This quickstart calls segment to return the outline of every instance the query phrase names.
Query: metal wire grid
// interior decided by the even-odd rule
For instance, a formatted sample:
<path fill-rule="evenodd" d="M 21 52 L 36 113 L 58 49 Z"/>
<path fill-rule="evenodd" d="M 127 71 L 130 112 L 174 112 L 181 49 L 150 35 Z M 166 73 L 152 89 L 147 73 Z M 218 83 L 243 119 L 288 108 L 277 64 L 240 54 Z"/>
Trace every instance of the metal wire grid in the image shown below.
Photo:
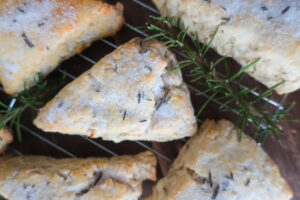
<path fill-rule="evenodd" d="M 22 124 L 21 125 L 21 129 L 28 132 L 33 136 L 53 147 L 62 153 L 69 157 L 75 158 L 78 157 L 67 150 L 51 141 L 34 131 Z M 108 153 L 113 156 L 119 155 L 108 148 L 97 142 L 89 138 L 84 136 L 79 136 L 84 140 L 85 140 L 96 147 Z M 153 152 L 157 156 L 168 162 L 172 162 L 172 159 L 161 153 L 157 151 L 151 147 L 139 141 L 133 141 L 142 147 Z M 279 103 L 273 100 L 268 98 L 264 98 L 263 100 L 268 103 L 276 107 L 278 112 L 285 107 L 282 106 L 288 95 L 285 95 Z M 159 15 L 159 11 L 152 7 L 139 0 L 130 0 L 140 6 L 144 9 L 146 9 L 151 12 L 155 15 Z M 143 36 L 147 36 L 147 34 L 138 29 L 131 25 L 125 22 L 124 26 L 137 34 Z M 96 61 L 82 54 L 77 55 L 83 59 L 84 59 L 92 64 L 96 64 Z M 107 45 L 116 49 L 118 46 L 106 39 L 101 39 L 101 41 Z M 75 79 L 76 77 L 64 70 L 59 68 L 57 70 L 72 79 Z M 198 89 L 188 84 L 188 88 L 193 92 L 199 93 Z M 9 104 L 10 109 L 15 106 L 16 100 L 14 97 Z M 185 58 L 186 56 L 175 50 L 174 49 L 174 53 L 178 56 Z M 11 149 L 14 153 L 18 155 L 22 155 L 22 153 L 15 149 Z M 252 94 L 256 96 L 261 95 L 258 93 L 253 91 Z M 217 101 L 213 101 L 219 105 L 221 105 L 221 102 Z M 203 120 L 197 119 L 198 123 L 202 123 Z M 0 89 L 3 93 L 4 91 L 1 86 Z M 209 96 L 202 95 L 206 98 Z M 243 87 L 248 88 L 244 84 Z M 184 139 L 181 140 L 185 141 Z"/>

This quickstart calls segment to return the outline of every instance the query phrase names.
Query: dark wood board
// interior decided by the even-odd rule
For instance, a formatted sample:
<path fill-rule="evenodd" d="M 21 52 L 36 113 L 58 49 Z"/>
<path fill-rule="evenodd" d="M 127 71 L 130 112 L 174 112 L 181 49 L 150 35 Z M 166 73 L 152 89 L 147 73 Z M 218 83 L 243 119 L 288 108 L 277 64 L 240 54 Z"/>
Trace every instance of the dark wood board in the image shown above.
<path fill-rule="evenodd" d="M 57 157 L 67 157 L 68 155 L 47 143 L 48 140 L 65 149 L 78 157 L 99 156 L 111 156 L 109 153 L 100 149 L 96 146 L 78 136 L 69 136 L 57 134 L 51 134 L 42 132 L 32 125 L 31 120 L 30 113 L 26 112 L 22 118 L 22 122 L 28 129 L 23 129 L 23 139 L 21 143 L 16 141 L 11 145 L 11 149 L 15 149 L 23 154 L 30 154 L 47 155 Z M 281 123 L 282 126 L 285 131 L 285 135 L 277 142 L 273 137 L 269 137 L 264 146 L 265 150 L 278 165 L 283 176 L 288 182 L 292 188 L 295 195 L 294 200 L 300 200 L 300 124 L 298 123 Z M 148 21 L 148 16 L 154 13 L 146 9 L 132 0 L 118 0 L 124 4 L 126 22 L 131 25 L 136 26 L 142 25 Z M 146 150 L 145 148 L 134 142 L 124 142 L 117 144 L 110 142 L 103 141 L 100 139 L 93 140 L 100 144 L 118 154 L 132 154 Z M 91 67 L 92 64 L 78 56 L 74 56 L 61 64 L 59 68 L 64 70 L 73 75 L 77 76 Z M 183 140 L 163 143 L 144 143 L 170 158 L 175 160 L 178 151 L 184 143 Z M 81 53 L 95 61 L 97 61 L 115 49 L 100 41 L 95 41 L 89 48 Z M 226 118 L 233 121 L 236 117 L 234 113 L 220 113 L 216 104 L 211 103 L 207 109 L 199 116 L 202 120 L 207 118 L 216 119 Z M 126 42 L 132 38 L 141 35 L 132 30 L 125 25 L 119 33 L 114 38 L 107 38 L 113 43 L 119 45 Z M 282 101 L 286 105 L 299 99 L 300 101 L 300 91 L 284 96 L 274 95 L 274 99 L 278 102 Z M 166 175 L 170 163 L 159 157 L 158 178 Z M 205 100 L 204 97 L 192 94 L 192 101 L 196 111 Z M 245 83 L 250 86 L 259 88 L 260 91 L 266 88 L 251 78 L 247 77 Z M 295 118 L 300 118 L 300 113 L 296 112 L 300 109 L 300 105 L 297 104 L 290 112 L 290 117 Z M 150 195 L 152 183 L 148 181 L 145 185 L 145 191 L 144 196 Z M 229 65 L 234 69 L 238 69 L 239 65 L 231 59 L 229 59 Z M 208 53 L 211 60 L 215 59 L 220 57 L 212 50 Z M 9 102 L 8 96 L 1 92 L 0 97 L 1 101 Z M 29 130 L 34 131 L 40 136 L 46 138 L 46 142 L 33 135 Z M 56 70 L 48 78 L 59 76 L 61 73 Z M 154 6 L 149 0 L 140 1 L 154 8 Z M 185 80 L 188 82 L 187 76 L 185 75 L 186 71 L 183 71 Z M 109 2 L 114 3 L 117 1 L 110 1 Z"/>

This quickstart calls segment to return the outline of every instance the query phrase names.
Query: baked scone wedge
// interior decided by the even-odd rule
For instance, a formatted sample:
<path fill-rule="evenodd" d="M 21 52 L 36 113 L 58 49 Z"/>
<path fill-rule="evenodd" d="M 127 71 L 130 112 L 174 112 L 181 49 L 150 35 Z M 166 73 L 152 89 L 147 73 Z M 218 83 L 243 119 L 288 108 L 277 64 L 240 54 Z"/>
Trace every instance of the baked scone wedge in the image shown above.
<path fill-rule="evenodd" d="M 120 28 L 124 21 L 122 4 L 118 3 L 114 6 L 103 2 L 104 1 L 85 0 L 10 0 L 10 1 L 0 1 L 0 80 L 6 92 L 13 95 L 23 91 L 25 82 L 27 87 L 32 86 L 38 74 L 45 76 L 53 70 L 62 61 L 80 52 L 93 41 L 103 37 L 114 35 Z"/>
<path fill-rule="evenodd" d="M 51 157 L 39 156 L 0 157 L 0 194 L 10 200 L 22 200 L 26 199 L 31 200 L 88 200 L 137 200 L 142 193 L 142 182 L 147 179 L 156 180 L 156 158 L 151 152 L 147 151 L 133 156 L 118 156 L 110 158 L 63 159 L 56 159 Z"/>
<path fill-rule="evenodd" d="M 35 125 L 45 131 L 52 132 L 57 132 L 69 134 L 79 134 L 91 137 L 101 137 L 105 140 L 111 140 L 118 142 L 125 140 L 138 140 L 167 141 L 194 135 L 197 128 L 197 124 L 188 89 L 182 79 L 180 70 L 173 72 L 168 72 L 176 66 L 176 61 L 175 56 L 160 43 L 158 41 L 152 40 L 145 42 L 140 42 L 139 38 L 134 38 L 111 53 L 103 58 L 89 70 L 84 73 L 60 91 L 57 96 L 43 107 L 34 121 Z"/>
<path fill-rule="evenodd" d="M 239 142 L 237 130 L 232 123 L 226 120 L 221 120 L 217 122 L 206 120 L 200 129 L 198 134 L 191 138 L 180 151 L 178 156 L 172 165 L 167 176 L 160 180 L 154 188 L 153 195 L 147 200 L 207 200 L 211 199 L 222 200 L 290 200 L 293 195 L 289 186 L 281 176 L 278 168 L 275 164 L 257 143 L 244 133 L 242 142 Z"/>
<path fill-rule="evenodd" d="M 13 142 L 13 136 L 11 132 L 12 131 L 10 131 L 5 127 L 1 129 L 0 132 L 0 154 L 4 152 L 6 149 L 7 145 Z M 0 119 L 1 121 L 1 117 L 0 115 Z"/>
<path fill-rule="evenodd" d="M 300 85 L 300 5 L 298 0 L 285 1 L 279 0 L 266 1 L 264 0 L 238 0 L 234 1 L 224 0 L 153 0 L 163 16 L 171 16 L 180 17 L 185 27 L 189 27 L 189 34 L 194 37 L 197 33 L 201 42 L 208 41 L 218 26 L 219 30 L 211 46 L 220 54 L 232 57 L 243 66 L 249 64 L 258 58 L 262 59 L 255 65 L 246 71 L 257 80 L 269 87 L 273 86 L 281 81 L 286 80 L 283 84 L 276 88 L 276 92 L 280 94 L 291 92 L 298 89 Z"/>

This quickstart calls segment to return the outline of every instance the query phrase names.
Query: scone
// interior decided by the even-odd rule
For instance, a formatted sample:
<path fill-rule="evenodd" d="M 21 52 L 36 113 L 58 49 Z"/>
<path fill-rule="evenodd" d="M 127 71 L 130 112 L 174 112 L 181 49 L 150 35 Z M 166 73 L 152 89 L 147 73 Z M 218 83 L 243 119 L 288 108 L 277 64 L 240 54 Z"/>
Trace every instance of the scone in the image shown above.
<path fill-rule="evenodd" d="M 45 131 L 52 132 L 57 132 L 69 134 L 79 134 L 88 136 L 92 138 L 97 137 L 101 137 L 105 140 L 111 140 L 118 142 L 125 140 L 141 140 L 166 141 L 191 136 L 196 132 L 197 125 L 188 89 L 182 79 L 180 70 L 168 72 L 176 67 L 176 60 L 174 55 L 170 52 L 160 43 L 154 40 L 144 42 L 140 42 L 138 37 L 121 46 L 113 52 L 102 59 L 89 70 L 84 73 L 60 91 L 58 95 L 41 109 L 37 117 L 34 121 L 35 125 Z"/>
<path fill-rule="evenodd" d="M 8 1 L 0 1 L 0 80 L 6 92 L 14 95 L 20 92 L 24 89 L 24 84 L 27 87 L 34 85 L 34 79 L 37 79 L 38 74 L 45 76 L 53 70 L 62 61 L 80 52 L 93 41 L 103 37 L 114 35 L 120 28 L 124 22 L 123 13 L 123 6 L 119 3 L 114 6 L 105 3 L 101 1 L 88 0 L 10 0 Z"/>
<path fill-rule="evenodd" d="M 13 139 L 13 136 L 11 132 L 5 127 L 4 128 L 0 130 L 0 154 L 4 152 L 5 151 L 8 144 L 12 143 Z M 1 116 L 0 119 L 1 121 Z"/>
<path fill-rule="evenodd" d="M 275 89 L 280 94 L 291 92 L 300 88 L 300 5 L 298 0 L 292 0 L 288 1 L 276 0 L 269 1 L 261 0 L 238 0 L 234 1 L 224 0 L 153 0 L 163 16 L 171 16 L 180 17 L 185 27 L 189 27 L 189 34 L 194 37 L 197 33 L 202 42 L 208 41 L 218 26 L 219 30 L 211 46 L 220 54 L 232 57 L 236 60 L 243 66 L 259 58 L 262 58 L 258 63 L 246 71 L 253 77 L 267 86 L 270 87 L 284 80 L 284 84 Z"/>
<path fill-rule="evenodd" d="M 123 156 L 108 158 L 65 159 L 57 159 L 49 157 L 39 156 L 31 156 L 9 157 L 5 156 L 0 158 L 0 194 L 10 200 L 22 200 L 26 199 L 31 200 L 99 200 L 137 200 L 142 193 L 142 182 L 147 179 L 156 180 L 156 157 L 150 152 L 144 152 L 133 156 Z"/>
<path fill-rule="evenodd" d="M 154 188 L 154 193 L 148 200 L 206 200 L 210 199 L 223 200 L 288 200 L 292 198 L 292 192 L 289 186 L 281 176 L 278 168 L 275 164 L 257 143 L 245 134 L 241 142 L 238 141 L 238 131 L 231 122 L 224 120 L 216 122 L 207 119 L 200 129 L 199 133 L 189 140 L 180 151 L 178 156 L 169 171 L 167 176 L 160 180 Z"/>

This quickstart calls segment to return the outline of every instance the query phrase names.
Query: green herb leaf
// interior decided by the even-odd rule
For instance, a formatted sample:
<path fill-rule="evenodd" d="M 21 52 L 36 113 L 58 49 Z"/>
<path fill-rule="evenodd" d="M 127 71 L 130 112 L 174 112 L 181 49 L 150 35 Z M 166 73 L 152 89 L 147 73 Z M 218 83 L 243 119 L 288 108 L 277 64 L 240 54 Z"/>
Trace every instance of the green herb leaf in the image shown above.
<path fill-rule="evenodd" d="M 0 112 L 3 116 L 0 122 L 0 131 L 4 126 L 8 125 L 9 129 L 16 128 L 16 130 L 18 141 L 22 141 L 21 126 L 21 120 L 23 112 L 27 109 L 31 109 L 32 115 L 36 115 L 36 110 L 42 106 L 56 95 L 57 92 L 65 85 L 66 81 L 65 75 L 56 80 L 50 80 L 42 82 L 40 74 L 38 74 L 37 78 L 34 79 L 35 86 L 29 89 L 28 90 L 25 82 L 24 85 L 24 91 L 16 97 L 11 97 L 15 99 L 22 104 L 11 108 L 4 103 L 0 101 Z"/>
<path fill-rule="evenodd" d="M 264 103 L 263 106 L 258 103 L 263 99 L 271 97 L 273 90 L 284 82 L 281 82 L 255 96 L 253 93 L 258 93 L 255 88 L 249 88 L 242 86 L 241 81 L 244 76 L 246 71 L 260 61 L 260 58 L 257 59 L 243 67 L 234 75 L 230 75 L 229 71 L 229 67 L 226 61 L 226 55 L 214 62 L 209 62 L 206 55 L 218 33 L 218 27 L 215 31 L 207 43 L 201 44 L 196 33 L 194 38 L 187 37 L 189 27 L 182 28 L 181 18 L 167 17 L 158 17 L 150 16 L 155 22 L 142 27 L 151 34 L 144 39 L 147 40 L 155 38 L 160 40 L 166 44 L 167 48 L 177 48 L 183 54 L 186 59 L 177 63 L 177 67 L 169 71 L 169 73 L 185 68 L 190 68 L 190 72 L 187 76 L 191 77 L 190 82 L 201 86 L 202 91 L 197 91 L 195 95 L 204 95 L 209 97 L 198 112 L 197 117 L 206 108 L 209 102 L 214 101 L 220 104 L 219 108 L 221 112 L 235 112 L 238 116 L 235 125 L 240 128 L 239 137 L 242 141 L 242 134 L 247 126 L 251 123 L 255 126 L 255 133 L 252 137 L 263 143 L 271 132 L 275 138 L 279 138 L 279 134 L 283 134 L 283 130 L 276 124 L 281 121 L 292 120 L 285 117 L 293 106 L 293 103 L 285 108 L 280 108 L 273 112 L 267 111 Z M 216 65 L 224 64 L 225 75 L 219 74 L 216 70 Z"/>

